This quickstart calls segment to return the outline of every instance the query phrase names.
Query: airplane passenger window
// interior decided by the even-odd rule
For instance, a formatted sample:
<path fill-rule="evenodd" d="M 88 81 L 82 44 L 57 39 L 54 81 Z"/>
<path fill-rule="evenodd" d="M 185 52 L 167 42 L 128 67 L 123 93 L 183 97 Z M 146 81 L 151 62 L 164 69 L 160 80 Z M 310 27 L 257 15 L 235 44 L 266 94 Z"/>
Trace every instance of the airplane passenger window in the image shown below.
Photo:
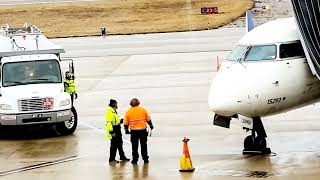
<path fill-rule="evenodd" d="M 269 60 L 274 60 L 276 57 L 276 46 L 274 45 L 262 45 L 258 46 L 252 46 L 245 59 L 245 61 L 252 61 Z"/>
<path fill-rule="evenodd" d="M 281 44 L 280 47 L 280 58 L 284 58 L 297 57 L 305 57 L 305 52 L 304 54 L 303 48 L 300 42 L 296 42 L 296 43 L 285 44 Z"/>
<path fill-rule="evenodd" d="M 239 60 L 239 58 L 241 58 L 243 54 L 244 54 L 248 47 L 246 46 L 238 46 L 236 47 L 232 50 L 232 51 L 226 58 L 226 60 L 235 61 Z"/>

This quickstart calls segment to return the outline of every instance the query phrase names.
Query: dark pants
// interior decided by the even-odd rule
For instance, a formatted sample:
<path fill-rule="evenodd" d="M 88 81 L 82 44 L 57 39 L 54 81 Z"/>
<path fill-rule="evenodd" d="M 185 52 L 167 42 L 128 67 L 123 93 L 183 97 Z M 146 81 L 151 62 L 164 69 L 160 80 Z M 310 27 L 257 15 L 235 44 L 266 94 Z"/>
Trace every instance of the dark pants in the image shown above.
<path fill-rule="evenodd" d="M 72 93 L 70 94 L 71 98 L 71 105 L 73 108 L 74 98 L 74 93 Z"/>
<path fill-rule="evenodd" d="M 131 130 L 131 134 L 132 152 L 132 157 L 133 161 L 137 161 L 139 157 L 138 149 L 139 145 L 139 141 L 140 141 L 141 149 L 141 155 L 144 161 L 149 159 L 147 147 L 147 138 L 148 134 L 146 130 Z"/>
<path fill-rule="evenodd" d="M 115 133 L 115 137 L 112 137 L 110 147 L 110 154 L 109 161 L 111 161 L 115 160 L 116 155 L 117 151 L 118 150 L 120 157 L 120 159 L 124 159 L 126 158 L 123 150 L 123 144 L 121 130 L 120 125 L 118 126 L 113 126 L 113 129 Z"/>

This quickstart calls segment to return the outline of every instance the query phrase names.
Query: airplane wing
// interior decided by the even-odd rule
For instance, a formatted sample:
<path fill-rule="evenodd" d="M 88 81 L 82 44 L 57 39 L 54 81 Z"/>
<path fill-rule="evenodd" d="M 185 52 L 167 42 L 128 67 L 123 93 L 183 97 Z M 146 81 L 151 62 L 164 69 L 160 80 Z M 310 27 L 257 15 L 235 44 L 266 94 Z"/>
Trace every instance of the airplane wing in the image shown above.
<path fill-rule="evenodd" d="M 320 7 L 319 0 L 291 0 L 296 21 L 299 31 L 298 29 L 299 36 L 303 46 L 309 66 L 313 74 L 317 76 L 320 81 Z"/>

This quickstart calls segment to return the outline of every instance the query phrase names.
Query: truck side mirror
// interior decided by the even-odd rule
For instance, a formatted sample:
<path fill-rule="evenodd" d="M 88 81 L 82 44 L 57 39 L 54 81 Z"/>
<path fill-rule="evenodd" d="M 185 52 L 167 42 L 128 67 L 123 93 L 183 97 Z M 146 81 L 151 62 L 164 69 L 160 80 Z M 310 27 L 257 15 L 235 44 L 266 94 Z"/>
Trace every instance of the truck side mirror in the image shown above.
<path fill-rule="evenodd" d="M 75 79 L 74 72 L 75 74 L 74 70 L 74 66 L 73 61 L 72 59 L 71 62 L 69 64 L 69 72 L 71 73 L 73 81 Z"/>
<path fill-rule="evenodd" d="M 73 75 L 74 73 L 74 68 L 73 59 L 69 64 L 69 73 L 70 71 Z"/>

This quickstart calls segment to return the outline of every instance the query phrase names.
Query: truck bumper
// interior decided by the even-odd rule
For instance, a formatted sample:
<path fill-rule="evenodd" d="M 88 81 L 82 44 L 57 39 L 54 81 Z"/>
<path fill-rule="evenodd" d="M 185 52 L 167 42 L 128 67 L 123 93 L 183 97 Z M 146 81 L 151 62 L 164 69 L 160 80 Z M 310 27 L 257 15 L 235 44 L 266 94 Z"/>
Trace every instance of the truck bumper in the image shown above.
<path fill-rule="evenodd" d="M 47 124 L 61 122 L 66 121 L 71 119 L 72 115 L 71 109 L 67 109 L 67 110 L 56 111 L 52 112 L 43 112 L 33 113 L 13 114 L 0 114 L 0 124 L 3 125 L 22 125 L 41 124 Z"/>

